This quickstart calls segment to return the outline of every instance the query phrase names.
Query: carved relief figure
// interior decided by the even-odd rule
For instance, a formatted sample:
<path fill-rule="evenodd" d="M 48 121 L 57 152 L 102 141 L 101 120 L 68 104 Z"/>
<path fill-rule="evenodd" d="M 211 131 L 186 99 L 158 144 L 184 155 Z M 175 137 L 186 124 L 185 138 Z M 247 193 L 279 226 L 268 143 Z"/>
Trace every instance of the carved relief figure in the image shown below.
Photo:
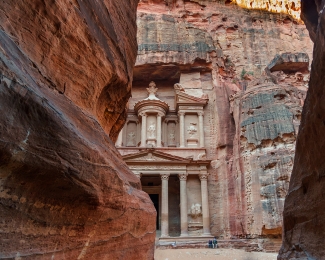
<path fill-rule="evenodd" d="M 175 142 L 175 131 L 171 132 L 169 134 L 169 142 L 170 144 L 174 144 Z"/>
<path fill-rule="evenodd" d="M 190 212 L 191 217 L 193 218 L 197 218 L 197 217 L 202 215 L 201 212 L 202 214 L 201 209 L 201 205 L 198 203 L 194 204 L 192 204 Z"/>
<path fill-rule="evenodd" d="M 136 135 L 135 137 L 135 132 L 131 131 L 133 132 L 129 132 L 127 136 L 127 146 L 134 146 L 135 144 L 135 139 Z"/>
<path fill-rule="evenodd" d="M 176 143 L 175 127 L 175 125 L 174 124 L 170 124 L 168 128 L 169 128 L 168 131 L 168 144 L 171 145 L 175 145 Z"/>
<path fill-rule="evenodd" d="M 190 124 L 187 129 L 187 131 L 190 136 L 190 138 L 194 137 L 194 136 L 197 132 L 196 123 L 190 123 Z"/>
<path fill-rule="evenodd" d="M 155 127 L 155 123 L 151 123 L 148 128 L 148 134 L 149 132 L 148 137 L 151 138 L 155 138 L 155 134 L 156 128 Z"/>

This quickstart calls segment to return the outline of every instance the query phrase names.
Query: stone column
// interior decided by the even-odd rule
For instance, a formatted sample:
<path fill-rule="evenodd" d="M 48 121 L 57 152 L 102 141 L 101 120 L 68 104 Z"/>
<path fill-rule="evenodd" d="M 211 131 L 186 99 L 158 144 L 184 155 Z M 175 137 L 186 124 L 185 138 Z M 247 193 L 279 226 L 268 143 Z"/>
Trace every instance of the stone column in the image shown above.
<path fill-rule="evenodd" d="M 210 230 L 210 218 L 209 213 L 208 194 L 208 188 L 207 183 L 208 173 L 206 172 L 198 174 L 201 181 L 201 187 L 202 205 L 202 209 L 203 227 L 203 235 L 211 235 Z"/>
<path fill-rule="evenodd" d="M 181 173 L 183 174 L 179 174 L 180 184 L 180 210 L 181 230 L 181 236 L 188 236 L 188 225 L 187 206 L 187 187 L 186 183 L 187 177 L 187 173 Z"/>
<path fill-rule="evenodd" d="M 122 146 L 123 132 L 123 127 L 119 133 L 116 143 L 116 147 L 121 147 Z"/>
<path fill-rule="evenodd" d="M 185 147 L 185 124 L 184 119 L 185 113 L 183 112 L 178 112 L 179 119 L 180 125 L 179 124 L 180 130 L 180 147 Z"/>
<path fill-rule="evenodd" d="M 200 147 L 204 147 L 205 146 L 204 141 L 204 131 L 203 118 L 204 112 L 198 112 L 199 124 L 199 145 Z"/>
<path fill-rule="evenodd" d="M 169 175 L 171 174 L 161 174 L 162 186 L 162 190 L 161 195 L 162 193 L 161 200 L 161 237 L 169 237 L 169 233 L 168 206 L 168 183 Z"/>
<path fill-rule="evenodd" d="M 134 172 L 135 175 L 140 179 L 141 179 L 142 173 L 138 172 Z"/>
<path fill-rule="evenodd" d="M 147 130 L 146 127 L 147 115 L 144 113 L 141 114 L 142 119 L 142 123 L 141 136 L 141 147 L 145 147 L 146 145 L 146 134 Z"/>
<path fill-rule="evenodd" d="M 161 137 L 162 135 L 161 130 L 161 126 L 162 114 L 158 113 L 157 116 L 157 137 L 156 141 L 157 139 L 157 143 L 156 147 L 161 147 Z"/>

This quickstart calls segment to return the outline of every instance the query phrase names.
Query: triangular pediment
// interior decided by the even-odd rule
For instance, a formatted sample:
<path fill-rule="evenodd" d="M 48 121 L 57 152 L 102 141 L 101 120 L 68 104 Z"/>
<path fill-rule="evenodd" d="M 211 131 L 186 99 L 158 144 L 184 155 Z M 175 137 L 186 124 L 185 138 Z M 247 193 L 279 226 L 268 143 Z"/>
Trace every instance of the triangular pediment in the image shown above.
<path fill-rule="evenodd" d="M 159 162 L 163 162 L 178 163 L 188 163 L 191 161 L 188 159 L 184 158 L 165 153 L 156 151 L 151 149 L 150 150 L 140 151 L 142 152 L 126 155 L 123 156 L 123 159 L 126 163 L 131 162 L 129 163 L 136 162 L 155 162 L 155 163 Z"/>

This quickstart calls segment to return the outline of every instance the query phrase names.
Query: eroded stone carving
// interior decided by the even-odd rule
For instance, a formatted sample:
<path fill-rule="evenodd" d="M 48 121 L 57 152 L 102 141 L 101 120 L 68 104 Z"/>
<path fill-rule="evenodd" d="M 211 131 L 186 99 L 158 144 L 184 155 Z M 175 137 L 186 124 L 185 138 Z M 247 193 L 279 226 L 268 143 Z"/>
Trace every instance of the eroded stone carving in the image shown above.
<path fill-rule="evenodd" d="M 193 218 L 195 218 L 193 219 L 200 217 L 198 216 L 202 216 L 201 204 L 197 203 L 193 204 L 192 204 L 190 211 L 190 214 L 189 215 Z"/>
<path fill-rule="evenodd" d="M 156 128 L 155 123 L 151 123 L 148 128 L 148 134 L 149 132 L 148 137 L 149 138 L 155 138 L 155 134 Z"/>
<path fill-rule="evenodd" d="M 184 88 L 183 87 L 180 83 L 176 83 L 175 85 L 174 83 L 174 89 L 177 90 L 184 92 L 185 92 Z"/>
<path fill-rule="evenodd" d="M 134 131 L 130 132 L 127 134 L 127 146 L 135 146 L 135 138 L 136 136 Z"/>
<path fill-rule="evenodd" d="M 154 96 L 156 96 L 156 94 L 158 90 L 158 88 L 156 88 L 156 85 L 154 81 L 151 81 L 148 88 L 146 88 L 149 95 L 149 97 L 153 95 Z"/>
<path fill-rule="evenodd" d="M 190 138 L 192 138 L 196 135 L 197 131 L 196 125 L 198 124 L 194 123 L 191 122 L 187 129 L 188 135 L 189 133 Z"/>

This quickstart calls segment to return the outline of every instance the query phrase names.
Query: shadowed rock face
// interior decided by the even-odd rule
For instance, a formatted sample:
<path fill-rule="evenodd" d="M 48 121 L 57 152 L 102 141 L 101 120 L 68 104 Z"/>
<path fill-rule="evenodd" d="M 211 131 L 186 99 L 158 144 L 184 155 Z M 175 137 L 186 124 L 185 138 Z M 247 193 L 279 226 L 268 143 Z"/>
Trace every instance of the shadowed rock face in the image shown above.
<path fill-rule="evenodd" d="M 50 259 L 152 259 L 155 234 L 155 210 L 148 196 L 140 190 L 140 183 L 123 162 L 112 141 L 124 122 L 125 106 L 131 91 L 132 69 L 137 54 L 135 17 L 137 2 L 132 0 L 112 1 L 37 1 L 2 1 L 0 5 L 1 15 L 0 43 L 1 47 L 0 60 L 1 79 L 0 92 L 0 196 L 1 228 L 0 258 Z"/>
<path fill-rule="evenodd" d="M 296 153 L 293 170 L 290 182 L 289 192 L 285 202 L 284 213 L 284 221 L 283 244 L 278 259 L 324 259 L 325 251 L 324 245 L 325 227 L 324 221 L 325 217 L 324 204 L 325 186 L 324 173 L 325 165 L 324 154 L 325 140 L 324 136 L 325 126 L 324 86 L 325 78 L 325 50 L 324 37 L 325 15 L 321 1 L 302 1 L 302 18 L 305 20 L 307 27 L 314 42 L 314 53 L 308 92 L 302 115 L 302 119 L 297 140 Z"/>

